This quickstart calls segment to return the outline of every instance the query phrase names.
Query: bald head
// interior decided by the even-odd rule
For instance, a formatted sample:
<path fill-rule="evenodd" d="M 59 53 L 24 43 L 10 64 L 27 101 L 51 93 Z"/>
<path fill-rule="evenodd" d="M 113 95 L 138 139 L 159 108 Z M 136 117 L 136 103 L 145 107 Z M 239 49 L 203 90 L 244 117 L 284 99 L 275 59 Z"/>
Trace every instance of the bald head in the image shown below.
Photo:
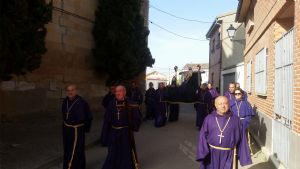
<path fill-rule="evenodd" d="M 212 84 L 210 83 L 207 84 L 208 89 L 211 89 L 212 88 Z"/>
<path fill-rule="evenodd" d="M 68 84 L 67 86 L 66 84 L 66 89 L 67 95 L 69 99 L 73 99 L 77 94 L 77 86 L 74 84 Z"/>
<path fill-rule="evenodd" d="M 116 88 L 115 95 L 117 100 L 121 101 L 125 99 L 126 94 L 126 90 L 125 86 L 121 85 L 118 85 Z"/>
<path fill-rule="evenodd" d="M 225 115 L 228 112 L 229 108 L 229 102 L 227 98 L 228 97 L 222 96 L 220 96 L 216 98 L 215 101 L 215 106 L 217 110 L 217 113 L 221 115 Z"/>

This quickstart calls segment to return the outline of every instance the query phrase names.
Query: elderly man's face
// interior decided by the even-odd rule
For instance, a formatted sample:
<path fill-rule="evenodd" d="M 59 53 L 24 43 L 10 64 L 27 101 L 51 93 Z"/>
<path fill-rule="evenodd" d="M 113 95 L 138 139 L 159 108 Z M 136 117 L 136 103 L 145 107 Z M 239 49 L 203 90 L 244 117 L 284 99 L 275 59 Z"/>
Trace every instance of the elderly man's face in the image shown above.
<path fill-rule="evenodd" d="M 217 98 L 216 98 L 215 102 L 215 106 L 218 112 L 219 113 L 223 115 L 226 114 L 226 113 L 229 109 L 229 103 L 227 98 L 222 96 L 221 96 Z"/>
<path fill-rule="evenodd" d="M 209 84 L 207 85 L 208 89 L 211 89 L 213 87 L 211 86 L 213 85 Z"/>
<path fill-rule="evenodd" d="M 126 94 L 126 90 L 125 87 L 121 86 L 117 86 L 119 87 L 116 87 L 115 95 L 117 100 L 121 101 L 125 99 Z"/>
<path fill-rule="evenodd" d="M 70 99 L 74 98 L 77 94 L 77 90 L 75 85 L 69 85 L 69 87 L 68 85 L 66 89 L 67 95 Z"/>
<path fill-rule="evenodd" d="M 229 85 L 229 89 L 230 93 L 234 93 L 236 86 L 235 88 L 235 84 L 230 83 Z"/>

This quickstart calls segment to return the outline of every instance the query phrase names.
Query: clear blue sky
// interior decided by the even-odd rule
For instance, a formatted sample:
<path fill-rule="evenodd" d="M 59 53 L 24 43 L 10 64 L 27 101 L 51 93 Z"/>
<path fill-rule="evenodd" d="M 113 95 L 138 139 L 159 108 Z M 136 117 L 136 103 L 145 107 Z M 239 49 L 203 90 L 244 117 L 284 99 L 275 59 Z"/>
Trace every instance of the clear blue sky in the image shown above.
<path fill-rule="evenodd" d="M 193 22 L 177 19 L 176 18 L 161 12 L 151 7 L 151 5 L 162 10 L 180 17 L 205 21 L 213 22 L 218 15 L 231 11 L 237 10 L 238 0 L 150 0 L 149 20 L 158 25 L 168 30 L 183 36 L 199 39 L 206 39 L 205 36 L 212 23 L 203 23 Z M 148 71 L 157 70 L 167 75 L 170 67 L 172 69 L 176 64 L 180 69 L 187 63 L 208 63 L 208 57 L 209 45 L 208 41 L 198 41 L 181 38 L 173 35 L 150 23 L 149 24 L 150 33 L 149 38 L 149 47 L 153 56 L 156 61 L 152 69 L 148 69 Z"/>

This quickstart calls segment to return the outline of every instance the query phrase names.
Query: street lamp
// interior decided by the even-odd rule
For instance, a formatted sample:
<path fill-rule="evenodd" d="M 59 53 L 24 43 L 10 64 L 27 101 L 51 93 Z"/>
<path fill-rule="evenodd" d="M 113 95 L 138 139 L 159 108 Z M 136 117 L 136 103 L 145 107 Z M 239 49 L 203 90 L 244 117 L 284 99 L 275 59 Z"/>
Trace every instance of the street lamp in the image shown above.
<path fill-rule="evenodd" d="M 227 30 L 228 34 L 228 35 L 231 41 L 233 38 L 234 38 L 236 30 L 231 23 L 230 26 Z"/>

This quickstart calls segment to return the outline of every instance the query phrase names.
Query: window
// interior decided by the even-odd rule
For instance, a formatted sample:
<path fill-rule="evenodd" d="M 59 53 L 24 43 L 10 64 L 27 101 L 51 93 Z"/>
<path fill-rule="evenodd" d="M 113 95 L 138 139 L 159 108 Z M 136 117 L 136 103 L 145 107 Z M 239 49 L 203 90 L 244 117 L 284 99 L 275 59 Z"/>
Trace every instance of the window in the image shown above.
<path fill-rule="evenodd" d="M 213 39 L 211 45 L 211 53 L 214 53 L 215 49 L 215 39 Z"/>
<path fill-rule="evenodd" d="M 251 73 L 252 69 L 252 61 L 250 61 L 247 63 L 247 67 L 246 71 L 247 69 L 246 76 L 246 91 L 249 93 L 251 93 L 251 87 L 252 75 L 252 71 Z"/>
<path fill-rule="evenodd" d="M 220 47 L 220 33 L 218 33 L 218 37 L 217 42 L 216 49 L 219 49 Z"/>
<path fill-rule="evenodd" d="M 261 95 L 266 95 L 267 83 L 267 77 L 266 79 L 267 71 L 267 51 L 268 53 L 267 48 L 263 48 L 259 53 L 258 52 L 255 58 L 255 90 L 256 94 Z"/>

